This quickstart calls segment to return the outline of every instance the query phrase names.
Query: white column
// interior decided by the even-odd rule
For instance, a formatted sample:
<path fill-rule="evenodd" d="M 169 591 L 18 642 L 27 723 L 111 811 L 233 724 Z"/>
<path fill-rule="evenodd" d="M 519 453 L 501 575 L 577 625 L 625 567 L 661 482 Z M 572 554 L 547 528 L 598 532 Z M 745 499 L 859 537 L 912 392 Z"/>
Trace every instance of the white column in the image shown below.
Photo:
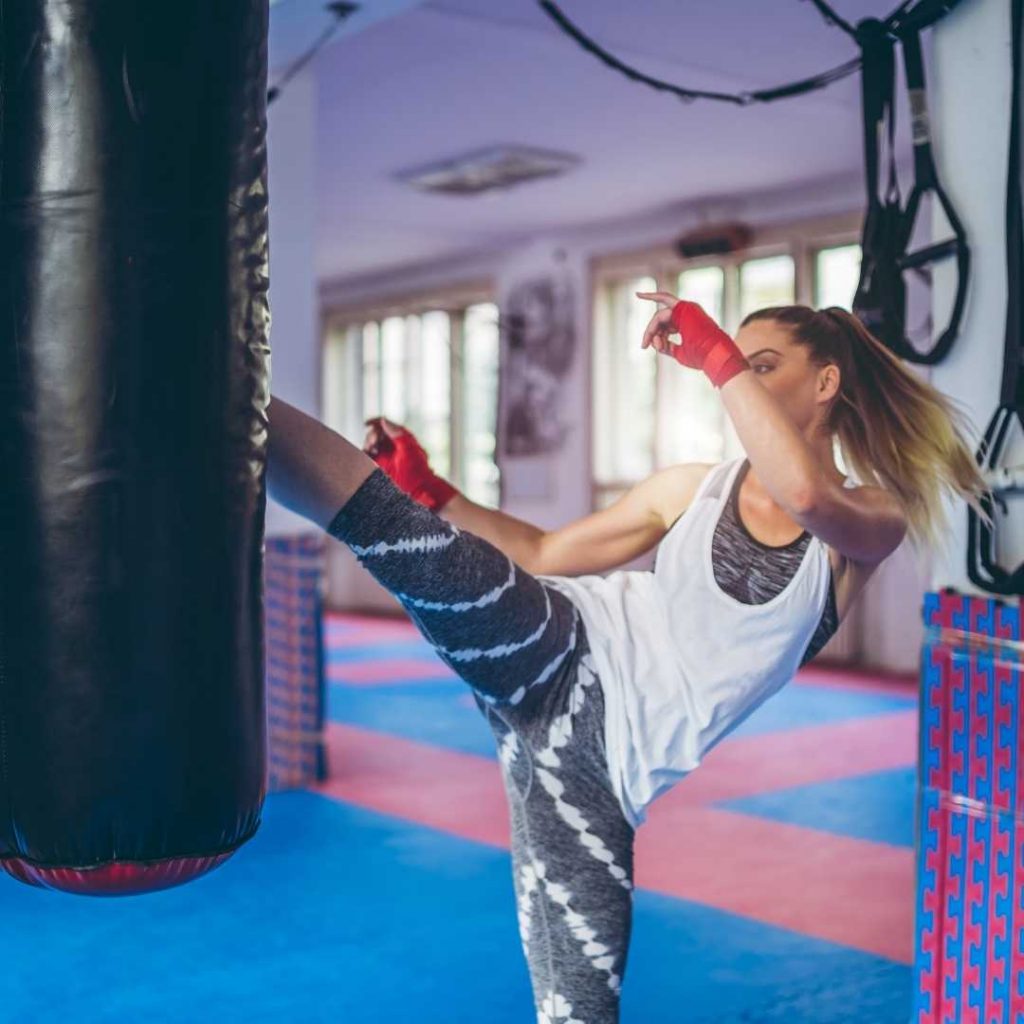
<path fill-rule="evenodd" d="M 960 334 L 948 357 L 934 369 L 933 385 L 963 404 L 981 434 L 997 406 L 1002 373 L 1007 285 L 1005 227 L 1005 203 L 1011 87 L 1010 0 L 971 0 L 944 18 L 932 31 L 933 60 L 930 80 L 934 146 L 938 173 L 967 231 L 972 260 L 970 289 Z M 960 500 L 951 510 L 951 543 L 933 561 L 932 589 L 950 585 L 966 592 L 977 592 L 966 573 L 966 505 Z M 1013 567 L 1024 558 L 1024 497 L 1008 498 L 1011 520 L 1001 534 L 1000 562 Z M 936 327 L 945 326 L 955 289 L 955 271 L 951 265 L 936 270 L 933 306 Z M 1019 434 L 1005 461 L 1014 464 L 1024 461 L 1024 447 Z M 935 238 L 948 237 L 948 229 L 935 203 Z"/>
<path fill-rule="evenodd" d="M 319 419 L 320 393 L 318 320 L 314 254 L 316 205 L 315 200 L 316 90 L 315 76 L 304 72 L 291 80 L 268 110 L 269 214 L 271 393 Z M 316 531 L 313 524 L 267 497 L 266 535 Z"/>

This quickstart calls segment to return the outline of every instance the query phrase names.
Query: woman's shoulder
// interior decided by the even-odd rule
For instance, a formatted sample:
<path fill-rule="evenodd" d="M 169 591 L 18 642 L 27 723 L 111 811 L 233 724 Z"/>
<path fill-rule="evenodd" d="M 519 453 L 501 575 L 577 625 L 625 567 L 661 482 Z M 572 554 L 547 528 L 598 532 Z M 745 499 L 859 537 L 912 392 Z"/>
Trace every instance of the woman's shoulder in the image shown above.
<path fill-rule="evenodd" d="M 661 471 L 658 489 L 658 499 L 663 520 L 669 529 L 691 505 L 710 473 L 724 463 L 694 462 L 676 464 Z"/>
<path fill-rule="evenodd" d="M 882 563 L 877 562 L 869 563 L 859 562 L 846 556 L 833 547 L 827 547 L 833 571 L 836 596 L 840 620 L 844 619 L 849 609 Z M 868 489 L 874 486 L 857 481 L 851 476 L 847 476 L 842 487 L 849 489 Z"/>

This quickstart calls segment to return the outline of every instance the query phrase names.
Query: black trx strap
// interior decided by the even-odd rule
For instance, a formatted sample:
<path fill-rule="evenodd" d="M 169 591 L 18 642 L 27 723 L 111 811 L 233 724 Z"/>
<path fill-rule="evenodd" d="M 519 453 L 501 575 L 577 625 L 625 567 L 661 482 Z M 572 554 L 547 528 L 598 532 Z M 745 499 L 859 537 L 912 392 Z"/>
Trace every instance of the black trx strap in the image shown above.
<path fill-rule="evenodd" d="M 934 364 L 945 358 L 957 335 L 964 308 L 969 274 L 969 254 L 964 229 L 937 177 L 932 153 L 920 37 L 920 31 L 950 9 L 953 0 L 920 3 L 900 19 L 863 19 L 856 27 L 856 39 L 862 50 L 862 95 L 865 163 L 868 203 L 862 238 L 862 264 L 853 310 L 869 330 L 901 358 L 917 363 Z M 907 338 L 905 272 L 913 271 L 923 275 L 931 264 L 955 255 L 958 274 L 957 290 L 949 323 L 929 350 L 921 351 Z M 901 205 L 894 150 L 895 116 L 894 91 L 895 67 L 894 50 L 897 39 L 901 42 L 912 117 L 915 181 L 904 210 Z M 922 198 L 930 191 L 936 196 L 951 226 L 953 237 L 907 253 Z M 888 186 L 883 200 L 878 195 L 879 158 L 878 148 L 884 133 L 888 139 Z"/>
<path fill-rule="evenodd" d="M 859 280 L 852 306 L 854 312 L 875 336 L 890 345 L 893 337 L 904 335 L 905 291 L 902 275 L 896 265 L 900 244 L 902 213 L 898 182 L 893 154 L 895 123 L 894 94 L 894 40 L 883 23 L 875 19 L 866 19 L 857 26 L 857 38 L 862 54 L 862 100 L 865 173 L 868 201 L 861 241 L 862 256 Z M 885 197 L 879 198 L 879 145 L 887 135 L 889 152 L 889 175 Z"/>
<path fill-rule="evenodd" d="M 1024 0 L 1011 0 L 1012 56 L 1011 107 L 1006 204 L 1007 304 L 1005 327 L 1004 362 L 999 405 L 987 427 L 976 457 L 1004 513 L 1008 512 L 1003 495 L 1024 492 L 1024 471 L 999 465 L 1014 421 L 1024 429 L 1024 376 L 1021 372 L 1022 356 L 1022 296 L 1024 292 L 1024 223 L 1022 217 L 1020 146 L 1021 36 Z M 972 583 L 990 592 L 1005 595 L 1024 595 L 1024 562 L 1011 571 L 997 564 L 994 531 L 984 523 L 974 508 L 969 506 L 967 571 Z M 993 514 L 993 499 L 986 494 L 980 501 L 988 516 Z"/>

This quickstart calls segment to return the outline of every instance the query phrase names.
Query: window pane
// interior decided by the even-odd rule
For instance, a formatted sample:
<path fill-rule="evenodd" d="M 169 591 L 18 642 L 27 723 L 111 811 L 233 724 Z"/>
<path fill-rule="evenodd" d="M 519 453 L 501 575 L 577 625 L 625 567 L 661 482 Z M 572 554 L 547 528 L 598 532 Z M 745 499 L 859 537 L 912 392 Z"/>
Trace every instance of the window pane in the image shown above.
<path fill-rule="evenodd" d="M 650 474 L 654 467 L 656 352 L 639 347 L 644 330 L 657 307 L 651 301 L 638 299 L 633 292 L 656 290 L 656 281 L 651 277 L 638 277 L 610 284 L 601 290 L 599 300 L 602 304 L 594 334 L 594 378 L 593 413 L 594 469 L 598 482 L 634 482 Z"/>
<path fill-rule="evenodd" d="M 342 327 L 329 327 L 325 340 L 322 385 L 323 422 L 350 440 L 357 439 L 361 442 L 366 430 L 363 412 L 363 390 L 365 382 L 361 367 L 361 339 L 363 331 L 362 325 L 350 325 Z"/>
<path fill-rule="evenodd" d="M 682 299 L 697 303 L 720 324 L 724 313 L 724 272 L 720 266 L 709 266 L 681 272 L 678 277 L 677 295 Z"/>
<path fill-rule="evenodd" d="M 392 387 L 390 400 L 394 407 L 403 409 L 402 416 L 393 417 L 417 435 L 422 442 L 421 433 L 424 429 L 419 382 L 421 339 L 420 322 L 417 316 L 394 317 L 395 325 L 393 329 L 395 340 L 390 355 L 393 377 L 389 377 L 388 382 Z M 389 321 L 385 321 L 385 353 L 391 329 Z"/>
<path fill-rule="evenodd" d="M 658 466 L 665 466 L 689 461 L 712 462 L 720 461 L 723 456 L 723 422 L 724 410 L 713 386 L 704 374 L 664 358 L 659 364 L 658 449 Z M 696 302 L 721 324 L 724 313 L 724 273 L 721 267 L 713 266 L 684 271 L 678 277 L 676 293 L 681 299 Z"/>
<path fill-rule="evenodd" d="M 381 326 L 381 391 L 380 414 L 388 418 L 404 425 L 406 421 L 407 411 L 405 396 L 405 323 L 403 317 L 395 316 L 384 320 Z"/>
<path fill-rule="evenodd" d="M 410 346 L 406 385 L 406 392 L 409 396 L 409 426 L 414 432 L 429 455 L 432 468 L 441 475 L 451 477 L 450 427 L 451 417 L 449 315 L 444 311 L 430 311 L 419 317 L 407 317 L 407 340 Z"/>
<path fill-rule="evenodd" d="M 381 403 L 380 336 L 379 325 L 375 322 L 367 322 L 362 329 L 362 356 L 363 402 L 364 418 L 381 415 Z"/>
<path fill-rule="evenodd" d="M 499 505 L 499 471 L 495 459 L 499 349 L 498 306 L 492 303 L 480 303 L 466 308 L 463 331 L 461 447 L 463 454 L 462 490 L 470 499 L 494 508 Z"/>
<path fill-rule="evenodd" d="M 836 305 L 850 312 L 859 277 L 861 260 L 861 248 L 858 243 L 820 250 L 816 255 L 815 272 L 815 297 L 814 302 L 817 309 Z"/>
<path fill-rule="evenodd" d="M 766 307 L 795 303 L 795 268 L 793 258 L 788 254 L 746 261 L 740 268 L 740 318 L 744 318 L 750 313 Z"/>

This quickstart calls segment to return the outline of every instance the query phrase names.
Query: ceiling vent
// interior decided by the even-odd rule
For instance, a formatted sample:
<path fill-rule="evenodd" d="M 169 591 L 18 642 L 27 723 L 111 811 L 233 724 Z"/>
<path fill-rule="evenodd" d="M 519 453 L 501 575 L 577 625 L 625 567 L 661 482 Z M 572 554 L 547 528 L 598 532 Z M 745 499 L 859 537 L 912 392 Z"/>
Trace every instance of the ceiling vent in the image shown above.
<path fill-rule="evenodd" d="M 746 249 L 753 238 L 753 231 L 747 224 L 735 223 L 711 224 L 696 228 L 677 238 L 675 242 L 675 250 L 681 257 L 690 258 L 726 254 Z"/>
<path fill-rule="evenodd" d="M 470 195 L 494 189 L 504 189 L 532 179 L 561 175 L 579 163 L 580 158 L 571 154 L 521 146 L 496 146 L 470 153 L 458 158 L 420 167 L 397 174 L 398 179 L 422 190 L 460 195 Z"/>

